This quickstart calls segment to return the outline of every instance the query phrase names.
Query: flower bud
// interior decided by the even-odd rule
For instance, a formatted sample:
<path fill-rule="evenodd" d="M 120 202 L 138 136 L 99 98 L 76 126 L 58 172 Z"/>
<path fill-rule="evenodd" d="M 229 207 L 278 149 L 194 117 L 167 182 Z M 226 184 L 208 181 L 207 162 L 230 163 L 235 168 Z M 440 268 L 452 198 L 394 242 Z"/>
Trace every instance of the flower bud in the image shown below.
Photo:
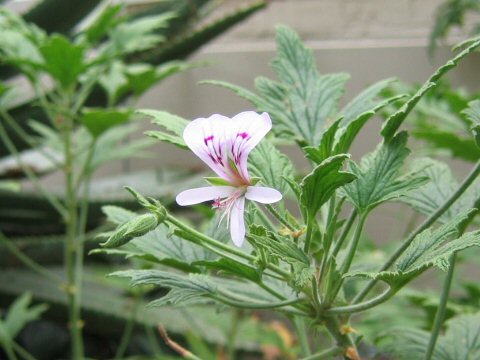
<path fill-rule="evenodd" d="M 108 238 L 106 242 L 102 243 L 101 246 L 111 248 L 118 247 L 127 243 L 131 240 L 135 238 L 139 237 L 153 230 L 162 222 L 163 222 L 164 218 L 160 218 L 157 214 L 150 213 L 146 213 L 135 218 L 123 224 Z"/>

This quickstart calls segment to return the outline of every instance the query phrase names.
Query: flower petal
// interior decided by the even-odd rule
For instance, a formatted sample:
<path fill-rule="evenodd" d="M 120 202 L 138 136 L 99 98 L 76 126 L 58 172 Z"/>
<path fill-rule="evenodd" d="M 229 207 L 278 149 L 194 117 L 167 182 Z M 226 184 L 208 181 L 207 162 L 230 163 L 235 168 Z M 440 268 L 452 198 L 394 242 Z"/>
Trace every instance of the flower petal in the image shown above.
<path fill-rule="evenodd" d="M 282 194 L 278 190 L 271 188 L 267 187 L 255 186 L 248 186 L 245 196 L 247 199 L 265 204 L 268 204 L 280 201 L 282 198 Z"/>
<path fill-rule="evenodd" d="M 187 146 L 219 176 L 228 181 L 232 180 L 225 166 L 228 162 L 226 149 L 228 132 L 227 128 L 230 118 L 221 115 L 215 114 L 207 118 L 197 118 L 189 123 L 184 130 L 183 137 Z"/>
<path fill-rule="evenodd" d="M 237 247 L 241 247 L 244 241 L 246 232 L 245 228 L 244 217 L 244 213 L 245 197 L 241 196 L 235 202 L 232 207 L 230 214 L 229 222 L 231 237 L 233 242 Z"/>
<path fill-rule="evenodd" d="M 213 200 L 219 198 L 224 198 L 230 196 L 235 190 L 235 188 L 230 186 L 214 186 L 210 187 L 205 187 L 197 188 L 186 190 L 177 195 L 176 200 L 177 203 L 182 206 L 186 206 L 196 204 L 207 201 Z"/>
<path fill-rule="evenodd" d="M 249 180 L 249 177 L 247 167 L 247 159 L 250 152 L 264 137 L 270 130 L 273 125 L 269 116 L 266 112 L 259 114 L 253 111 L 245 111 L 234 116 L 231 120 L 231 126 L 229 126 L 229 139 L 228 148 L 231 152 L 234 160 L 241 174 L 245 179 Z"/>

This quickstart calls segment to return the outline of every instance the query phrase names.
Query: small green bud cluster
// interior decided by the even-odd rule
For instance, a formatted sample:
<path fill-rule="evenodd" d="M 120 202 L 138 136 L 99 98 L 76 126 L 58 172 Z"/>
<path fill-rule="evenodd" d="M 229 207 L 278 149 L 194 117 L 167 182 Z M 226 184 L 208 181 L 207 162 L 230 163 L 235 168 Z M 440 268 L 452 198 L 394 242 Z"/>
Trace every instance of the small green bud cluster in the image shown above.
<path fill-rule="evenodd" d="M 120 225 L 116 230 L 101 246 L 111 248 L 118 247 L 127 243 L 133 239 L 144 235 L 157 228 L 157 226 L 164 222 L 167 216 L 167 212 L 165 208 L 158 200 L 152 199 L 148 200 L 137 192 L 130 188 L 126 189 L 132 193 L 142 206 L 146 208 L 149 212 L 136 217 Z"/>

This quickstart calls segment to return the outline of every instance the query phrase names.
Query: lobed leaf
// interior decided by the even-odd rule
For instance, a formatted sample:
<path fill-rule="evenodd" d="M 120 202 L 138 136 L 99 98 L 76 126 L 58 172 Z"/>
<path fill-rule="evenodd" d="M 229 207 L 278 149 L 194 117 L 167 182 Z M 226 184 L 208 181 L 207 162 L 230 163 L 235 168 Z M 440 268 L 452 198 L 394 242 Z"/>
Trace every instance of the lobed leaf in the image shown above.
<path fill-rule="evenodd" d="M 361 167 L 357 166 L 355 163 L 351 163 L 350 170 L 358 179 L 344 187 L 347 197 L 355 206 L 359 212 L 367 212 L 383 202 L 398 198 L 410 191 L 422 185 L 426 182 L 427 178 L 411 174 L 409 176 L 399 177 L 399 171 L 410 151 L 406 146 L 408 134 L 402 131 L 389 141 L 385 141 L 379 145 L 375 151 L 365 156 L 362 160 Z"/>
<path fill-rule="evenodd" d="M 448 260 L 453 253 L 475 246 L 480 246 L 480 231 L 475 231 L 467 233 L 459 237 L 459 229 L 465 221 L 475 209 L 461 213 L 447 223 L 434 230 L 427 229 L 417 235 L 411 244 L 393 266 L 392 270 L 375 273 L 360 272 L 347 274 L 347 276 L 358 276 L 371 278 L 384 281 L 397 289 L 427 269 L 433 266 L 437 267 L 443 270 L 447 270 L 449 265 Z"/>
<path fill-rule="evenodd" d="M 306 209 L 310 217 L 314 218 L 321 207 L 324 204 L 334 195 L 337 189 L 355 180 L 356 176 L 349 172 L 341 171 L 344 161 L 349 158 L 349 154 L 340 154 L 328 158 L 315 167 L 314 170 L 303 179 L 301 185 L 301 192 L 300 199 L 302 204 Z"/>
<path fill-rule="evenodd" d="M 294 169 L 291 161 L 274 146 L 270 140 L 263 139 L 250 154 L 248 164 L 250 174 L 254 177 L 260 178 L 262 183 L 267 186 L 276 189 L 285 195 L 288 191 L 289 187 L 285 179 L 294 179 Z"/>
<path fill-rule="evenodd" d="M 139 110 L 138 113 L 149 117 L 153 118 L 152 122 L 155 124 L 160 126 L 169 132 L 163 130 L 159 131 L 148 131 L 145 133 L 146 135 L 157 139 L 161 141 L 169 142 L 182 148 L 186 149 L 187 147 L 183 139 L 183 131 L 187 124 L 188 124 L 188 120 L 182 118 L 163 111 L 149 110 Z"/>

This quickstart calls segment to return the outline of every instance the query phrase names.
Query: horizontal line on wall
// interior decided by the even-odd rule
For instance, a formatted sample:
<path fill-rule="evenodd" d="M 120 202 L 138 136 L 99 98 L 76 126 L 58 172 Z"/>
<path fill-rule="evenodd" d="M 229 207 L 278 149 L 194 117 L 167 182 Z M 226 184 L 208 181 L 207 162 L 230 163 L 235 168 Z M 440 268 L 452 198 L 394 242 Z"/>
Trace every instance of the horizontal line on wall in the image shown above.
<path fill-rule="evenodd" d="M 416 39 L 363 39 L 341 40 L 306 40 L 305 44 L 314 50 L 349 49 L 361 49 L 396 48 L 423 48 L 428 46 L 428 39 L 422 38 Z M 276 46 L 274 41 L 253 40 L 249 42 L 242 41 L 238 42 L 233 41 L 230 43 L 217 43 L 206 45 L 202 50 L 203 53 L 247 52 L 255 52 L 274 51 Z M 448 43 L 442 46 L 450 47 L 466 39 L 458 37 L 459 38 L 449 38 Z"/>

